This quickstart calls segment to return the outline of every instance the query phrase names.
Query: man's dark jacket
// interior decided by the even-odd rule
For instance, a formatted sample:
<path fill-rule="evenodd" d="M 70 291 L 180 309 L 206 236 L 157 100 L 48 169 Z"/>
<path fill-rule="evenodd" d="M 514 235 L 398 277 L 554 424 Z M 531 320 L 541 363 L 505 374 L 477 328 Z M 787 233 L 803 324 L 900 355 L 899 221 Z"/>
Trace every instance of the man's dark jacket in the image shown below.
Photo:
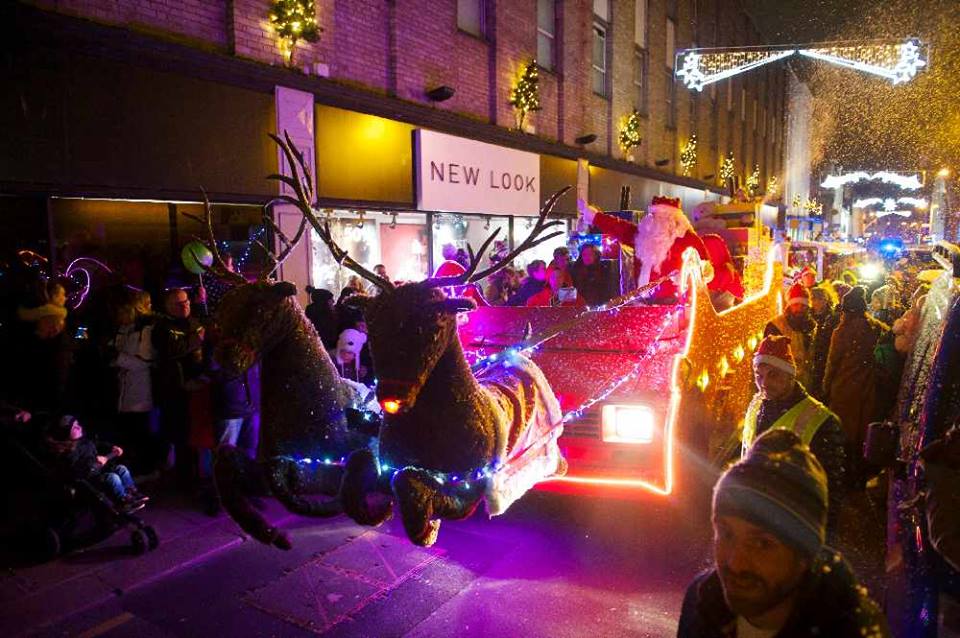
<path fill-rule="evenodd" d="M 776 638 L 860 638 L 867 637 L 886 638 L 891 636 L 884 615 L 863 586 L 858 583 L 849 565 L 835 551 L 824 548 L 818 557 L 801 587 L 795 607 L 785 626 L 776 634 Z M 718 575 L 715 569 L 699 575 L 686 591 L 677 634 L 678 638 L 736 638 L 736 617 L 727 606 Z"/>

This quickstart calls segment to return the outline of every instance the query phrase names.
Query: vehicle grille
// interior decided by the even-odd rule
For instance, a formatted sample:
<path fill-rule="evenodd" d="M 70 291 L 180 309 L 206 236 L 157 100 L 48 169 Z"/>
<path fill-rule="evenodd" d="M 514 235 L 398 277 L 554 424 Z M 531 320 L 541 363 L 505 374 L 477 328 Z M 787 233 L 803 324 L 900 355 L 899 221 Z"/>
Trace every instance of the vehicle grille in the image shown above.
<path fill-rule="evenodd" d="M 601 439 L 601 411 L 600 406 L 594 406 L 586 411 L 580 418 L 571 421 L 565 424 L 564 429 L 563 436 L 580 438 Z"/>

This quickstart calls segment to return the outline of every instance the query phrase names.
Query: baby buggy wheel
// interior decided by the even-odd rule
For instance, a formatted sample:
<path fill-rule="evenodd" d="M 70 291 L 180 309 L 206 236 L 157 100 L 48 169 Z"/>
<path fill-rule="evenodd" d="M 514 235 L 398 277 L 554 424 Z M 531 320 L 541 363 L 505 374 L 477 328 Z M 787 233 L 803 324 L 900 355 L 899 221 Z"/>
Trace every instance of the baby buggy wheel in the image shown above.
<path fill-rule="evenodd" d="M 137 529 L 132 531 L 130 536 L 132 552 L 136 555 L 143 555 L 147 550 L 149 542 L 147 534 L 142 529 Z"/>
<path fill-rule="evenodd" d="M 54 527 L 47 527 L 44 531 L 42 544 L 43 560 L 51 560 L 60 555 L 63 549 L 62 542 L 60 535 Z"/>
<path fill-rule="evenodd" d="M 159 538 L 154 528 L 148 525 L 143 528 L 142 531 L 146 536 L 149 550 L 154 550 L 158 547 L 159 543 Z"/>

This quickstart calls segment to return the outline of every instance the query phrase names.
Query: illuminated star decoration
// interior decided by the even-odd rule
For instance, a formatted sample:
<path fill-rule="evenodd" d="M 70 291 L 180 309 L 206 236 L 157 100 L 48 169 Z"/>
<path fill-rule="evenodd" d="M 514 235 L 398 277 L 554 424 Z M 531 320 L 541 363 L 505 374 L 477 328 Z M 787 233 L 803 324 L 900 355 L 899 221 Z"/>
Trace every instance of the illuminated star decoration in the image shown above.
<path fill-rule="evenodd" d="M 796 54 L 864 72 L 890 80 L 894 84 L 904 83 L 913 79 L 921 68 L 926 66 L 924 47 L 919 40 L 909 39 L 904 42 L 888 43 L 841 44 L 807 48 L 775 48 L 753 47 L 746 49 L 690 49 L 677 52 L 676 76 L 691 90 L 702 91 L 705 86 L 733 76 Z"/>
<path fill-rule="evenodd" d="M 687 88 L 701 92 L 705 86 L 794 54 L 795 50 L 767 51 L 760 50 L 740 51 L 705 52 L 689 50 L 679 52 L 677 56 L 681 59 L 676 75 L 681 78 Z"/>
<path fill-rule="evenodd" d="M 905 83 L 914 78 L 919 70 L 927 64 L 921 57 L 921 48 L 918 40 L 909 40 L 899 44 L 883 44 L 839 46 L 798 50 L 798 54 L 861 71 L 891 80 L 893 84 Z"/>
<path fill-rule="evenodd" d="M 906 175 L 885 171 L 879 171 L 872 174 L 862 171 L 855 172 L 838 175 L 830 175 L 821 183 L 821 187 L 831 189 L 839 188 L 849 184 L 865 181 L 878 180 L 895 185 L 904 190 L 916 190 L 922 188 L 920 176 L 916 174 Z"/>
<path fill-rule="evenodd" d="M 680 163 L 682 171 L 682 175 L 689 176 L 697 164 L 697 139 L 696 134 L 692 134 L 687 142 L 682 149 L 680 155 Z"/>
<path fill-rule="evenodd" d="M 897 199 L 872 197 L 873 198 L 859 199 L 853 202 L 853 208 L 867 209 L 877 205 L 882 205 L 882 210 L 877 212 L 877 217 L 880 218 L 893 214 L 903 217 L 910 217 L 912 212 L 898 209 L 898 204 L 904 204 L 920 210 L 925 210 L 929 204 L 924 198 L 902 197 Z"/>

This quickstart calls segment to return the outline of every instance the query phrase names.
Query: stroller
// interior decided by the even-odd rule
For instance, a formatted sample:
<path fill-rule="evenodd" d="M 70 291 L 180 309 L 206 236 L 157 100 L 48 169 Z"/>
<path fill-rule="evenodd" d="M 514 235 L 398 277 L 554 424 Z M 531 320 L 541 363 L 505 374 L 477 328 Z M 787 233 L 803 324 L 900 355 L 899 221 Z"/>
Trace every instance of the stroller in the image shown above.
<path fill-rule="evenodd" d="M 78 479 L 65 480 L 54 467 L 46 462 L 42 453 L 43 444 L 39 437 L 17 432 L 5 432 L 6 449 L 10 451 L 10 462 L 7 468 L 13 471 L 6 481 L 6 512 L 15 512 L 12 529 L 4 529 L 2 533 L 23 539 L 29 547 L 35 550 L 41 560 L 50 560 L 64 553 L 90 546 L 107 538 L 121 529 L 129 530 L 131 549 L 136 556 L 158 547 L 159 538 L 154 528 L 132 513 L 121 510 L 108 495 L 104 493 L 88 480 Z"/>

